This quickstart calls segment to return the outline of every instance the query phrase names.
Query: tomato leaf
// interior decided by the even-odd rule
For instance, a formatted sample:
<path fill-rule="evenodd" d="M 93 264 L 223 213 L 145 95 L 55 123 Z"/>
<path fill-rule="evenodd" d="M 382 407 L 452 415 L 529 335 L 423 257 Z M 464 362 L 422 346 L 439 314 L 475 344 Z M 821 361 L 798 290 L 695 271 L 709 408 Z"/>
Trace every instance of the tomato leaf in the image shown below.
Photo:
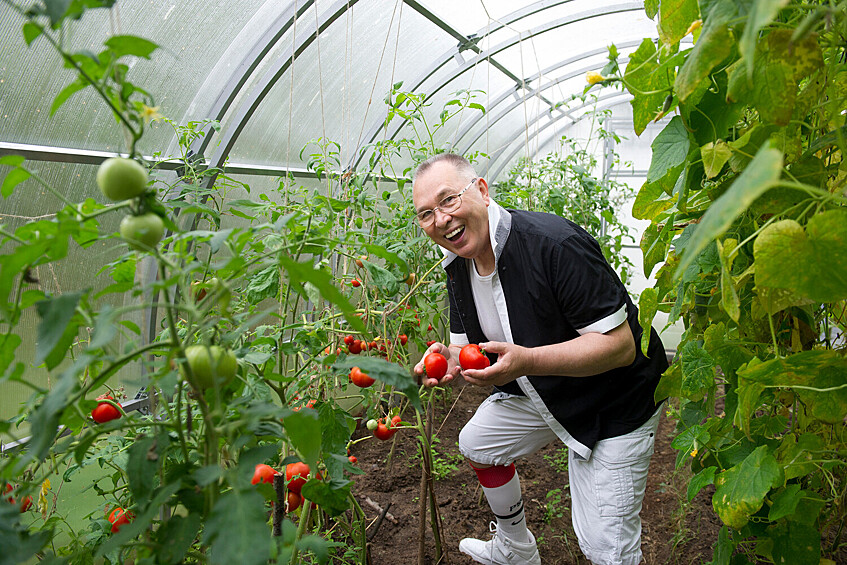
<path fill-rule="evenodd" d="M 104 43 L 113 53 L 116 59 L 127 55 L 150 59 L 150 55 L 158 48 L 158 45 L 146 39 L 140 37 L 129 35 L 116 35 L 111 37 Z"/>
<path fill-rule="evenodd" d="M 185 516 L 176 515 L 159 525 L 155 533 L 156 538 L 160 546 L 157 552 L 157 558 L 163 563 L 184 563 L 183 558 L 196 538 L 202 524 L 202 516 L 198 513 L 192 513 Z"/>
<path fill-rule="evenodd" d="M 302 488 L 302 496 L 306 499 L 316 503 L 331 516 L 335 516 L 345 511 L 349 507 L 348 500 L 349 494 L 353 483 L 349 481 L 339 488 L 332 488 L 330 484 L 319 480 L 309 480 Z"/>
<path fill-rule="evenodd" d="M 321 432 L 321 423 L 317 411 L 310 409 L 303 409 L 285 416 L 283 425 L 292 445 L 307 465 L 314 469 L 321 452 L 322 443 Z"/>
<path fill-rule="evenodd" d="M 203 543 L 210 545 L 211 564 L 229 565 L 236 563 L 243 565 L 265 565 L 270 557 L 270 538 L 267 532 L 267 517 L 263 498 L 254 490 L 231 490 L 220 497 L 206 522 L 203 534 Z"/>
<path fill-rule="evenodd" d="M 14 189 L 17 185 L 31 177 L 31 173 L 26 169 L 18 167 L 9 171 L 3 181 L 2 186 L 0 186 L 0 194 L 2 194 L 3 198 L 8 198 L 13 193 Z"/>
<path fill-rule="evenodd" d="M 35 364 L 37 365 L 44 361 L 47 357 L 62 341 L 62 337 L 74 314 L 82 293 L 68 293 L 40 301 L 36 305 L 36 309 L 40 318 L 37 335 Z"/>

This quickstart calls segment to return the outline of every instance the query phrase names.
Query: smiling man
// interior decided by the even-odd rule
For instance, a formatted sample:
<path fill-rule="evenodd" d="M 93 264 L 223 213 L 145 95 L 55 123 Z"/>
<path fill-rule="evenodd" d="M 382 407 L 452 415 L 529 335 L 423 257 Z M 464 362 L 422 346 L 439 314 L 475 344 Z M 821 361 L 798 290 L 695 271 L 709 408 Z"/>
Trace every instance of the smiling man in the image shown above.
<path fill-rule="evenodd" d="M 472 385 L 495 388 L 460 433 L 459 449 L 475 470 L 495 518 L 492 540 L 463 539 L 459 549 L 480 563 L 492 565 L 541 564 L 533 534 L 527 529 L 519 480 L 514 462 L 559 439 L 569 447 L 569 475 L 573 522 L 583 553 L 597 565 L 637 565 L 641 560 L 639 515 L 660 411 L 652 396 L 661 374 L 667 367 L 664 349 L 654 329 L 651 333 L 647 357 L 640 350 L 641 333 L 637 309 L 593 238 L 577 225 L 556 215 L 504 209 L 490 198 L 487 183 L 462 156 L 441 153 L 418 166 L 413 179 L 413 198 L 419 225 L 443 251 L 450 307 L 450 344 L 435 343 L 427 350 L 440 352 L 448 359 L 448 373 L 442 384 L 462 375 Z M 495 363 L 485 369 L 463 369 L 458 365 L 459 349 L 469 343 L 479 343 Z M 415 372 L 423 375 L 423 363 L 417 364 Z M 427 387 L 439 382 L 423 377 Z"/>

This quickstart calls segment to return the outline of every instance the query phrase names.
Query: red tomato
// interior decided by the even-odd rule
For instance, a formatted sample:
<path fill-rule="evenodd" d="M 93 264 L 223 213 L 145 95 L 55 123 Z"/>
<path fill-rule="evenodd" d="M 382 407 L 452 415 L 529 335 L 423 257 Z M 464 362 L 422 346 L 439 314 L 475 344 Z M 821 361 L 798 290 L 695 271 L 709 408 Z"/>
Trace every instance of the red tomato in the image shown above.
<path fill-rule="evenodd" d="M 29 510 L 33 505 L 33 500 L 31 496 L 27 496 L 21 500 L 20 509 L 21 512 L 25 512 Z"/>
<path fill-rule="evenodd" d="M 355 279 L 354 278 L 351 282 L 351 285 L 354 287 L 359 287 L 361 284 L 359 280 Z"/>
<path fill-rule="evenodd" d="M 357 386 L 361 388 L 366 388 L 371 386 L 374 384 L 375 380 L 359 369 L 359 367 L 353 367 L 350 372 L 349 377 L 351 381 Z"/>
<path fill-rule="evenodd" d="M 348 458 L 349 462 L 352 464 L 357 464 L 358 460 L 354 455 L 350 455 Z"/>
<path fill-rule="evenodd" d="M 287 494 L 287 511 L 292 512 L 298 509 L 302 503 L 302 499 L 301 495 L 296 492 L 290 490 Z"/>
<path fill-rule="evenodd" d="M 427 355 L 424 359 L 424 363 L 426 371 L 426 375 L 430 378 L 440 380 L 447 374 L 448 364 L 446 358 L 440 353 L 433 352 Z"/>
<path fill-rule="evenodd" d="M 102 423 L 121 418 L 121 413 L 117 408 L 110 404 L 105 402 L 102 402 L 97 405 L 93 411 L 92 409 L 91 416 L 95 422 Z M 105 395 L 98 398 L 98 400 L 103 399 L 107 399 L 112 400 L 112 396 Z"/>
<path fill-rule="evenodd" d="M 477 344 L 467 344 L 460 350 L 459 361 L 463 369 L 483 369 L 490 366 L 490 362 Z"/>
<path fill-rule="evenodd" d="M 390 428 L 394 428 L 400 424 L 402 420 L 400 416 L 398 415 L 397 415 L 392 418 L 389 426 Z"/>
<path fill-rule="evenodd" d="M 375 341 L 371 341 L 368 345 L 368 349 L 371 350 L 377 349 L 378 345 L 377 344 Z"/>
<path fill-rule="evenodd" d="M 399 338 L 401 345 L 405 346 L 407 343 L 408 338 L 406 334 L 401 334 L 400 333 Z"/>
<path fill-rule="evenodd" d="M 374 431 L 374 436 L 383 441 L 390 439 L 396 432 L 396 430 L 390 429 L 384 422 L 380 421 L 377 427 Z"/>
<path fill-rule="evenodd" d="M 308 465 L 302 462 L 297 462 L 286 465 L 286 479 L 288 483 L 288 489 L 298 494 L 299 495 L 302 487 L 306 482 L 310 473 L 310 469 Z"/>
<path fill-rule="evenodd" d="M 352 354 L 357 354 L 361 353 L 362 349 L 362 342 L 359 340 L 354 340 L 352 344 L 348 345 L 348 351 Z"/>
<path fill-rule="evenodd" d="M 354 336 L 347 334 L 343 339 L 344 344 L 348 346 L 352 345 L 352 344 L 355 340 Z"/>
<path fill-rule="evenodd" d="M 433 326 L 430 324 L 428 327 L 428 331 L 433 331 Z"/>
<path fill-rule="evenodd" d="M 117 533 L 123 525 L 130 523 L 133 517 L 132 513 L 126 511 L 120 507 L 115 507 L 107 518 L 112 525 L 111 530 L 112 533 Z"/>
<path fill-rule="evenodd" d="M 257 464 L 255 468 L 253 477 L 251 481 L 251 484 L 255 485 L 259 483 L 268 483 L 273 484 L 273 479 L 276 474 L 278 474 L 272 467 L 266 464 Z"/>
<path fill-rule="evenodd" d="M 4 495 L 9 493 L 13 491 L 14 490 L 12 485 L 8 483 L 6 483 L 6 485 L 4 489 Z M 10 504 L 15 504 L 15 500 L 13 496 L 9 496 L 5 498 Z"/>
<path fill-rule="evenodd" d="M 432 345 L 436 343 L 436 340 L 431 340 L 426 342 L 427 347 L 431 347 Z"/>

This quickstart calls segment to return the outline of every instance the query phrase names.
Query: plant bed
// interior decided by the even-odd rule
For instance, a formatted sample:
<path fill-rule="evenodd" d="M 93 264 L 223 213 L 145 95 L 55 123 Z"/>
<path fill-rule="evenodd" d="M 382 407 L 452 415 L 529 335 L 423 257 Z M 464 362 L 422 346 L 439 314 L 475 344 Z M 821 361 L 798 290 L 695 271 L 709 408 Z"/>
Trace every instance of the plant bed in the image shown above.
<path fill-rule="evenodd" d="M 373 565 L 393 563 L 413 564 L 418 562 L 418 528 L 420 468 L 415 434 L 402 430 L 390 441 L 365 441 L 355 444 L 351 451 L 365 474 L 357 476 L 354 492 L 369 521 L 370 553 Z M 674 563 L 697 564 L 710 560 L 721 524 L 711 509 L 711 490 L 705 490 L 684 505 L 686 478 L 674 471 L 676 455 L 670 444 L 673 436 L 673 423 L 662 417 L 642 511 L 642 547 L 645 563 L 654 564 Z M 451 563 L 472 563 L 471 559 L 458 552 L 458 542 L 465 537 L 490 538 L 488 524 L 493 518 L 472 470 L 458 455 L 457 443 L 459 431 L 489 392 L 459 381 L 449 390 L 445 400 L 436 403 L 433 433 L 439 440 L 436 444 L 436 470 L 447 466 L 437 462 L 458 463 L 455 470 L 434 483 L 445 533 L 445 544 Z M 567 489 L 566 453 L 560 444 L 552 443 L 531 457 L 516 462 L 522 485 L 528 525 L 538 539 L 542 563 L 588 564 L 581 554 L 572 528 Z M 428 528 L 426 563 L 434 563 L 434 541 Z M 379 511 L 376 507 L 387 509 L 388 515 L 374 532 Z M 393 440 L 397 442 L 391 461 L 387 463 Z M 355 437 L 362 437 L 370 433 L 362 428 Z"/>

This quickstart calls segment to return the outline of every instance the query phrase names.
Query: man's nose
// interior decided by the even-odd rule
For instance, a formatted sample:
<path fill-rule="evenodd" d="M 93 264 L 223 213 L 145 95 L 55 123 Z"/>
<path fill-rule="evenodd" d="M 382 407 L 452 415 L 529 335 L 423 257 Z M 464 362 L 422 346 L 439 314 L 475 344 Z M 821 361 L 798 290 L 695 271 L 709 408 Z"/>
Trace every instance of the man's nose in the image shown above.
<path fill-rule="evenodd" d="M 433 212 L 435 216 L 435 224 L 441 227 L 446 226 L 449 221 L 452 217 L 450 213 L 446 213 L 439 209 L 435 209 Z"/>

